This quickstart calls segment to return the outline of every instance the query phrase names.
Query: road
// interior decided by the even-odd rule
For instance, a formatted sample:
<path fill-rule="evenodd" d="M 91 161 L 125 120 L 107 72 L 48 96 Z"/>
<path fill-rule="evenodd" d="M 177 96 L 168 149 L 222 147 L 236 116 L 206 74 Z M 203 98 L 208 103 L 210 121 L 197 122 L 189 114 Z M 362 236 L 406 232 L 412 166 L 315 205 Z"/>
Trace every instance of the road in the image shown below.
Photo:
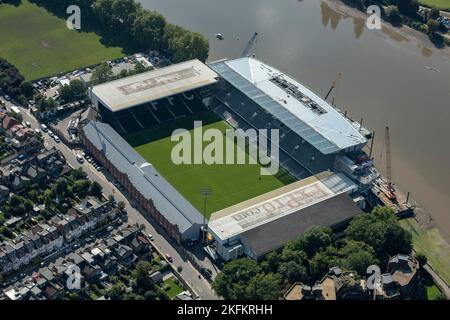
<path fill-rule="evenodd" d="M 175 249 L 176 244 L 166 237 L 161 229 L 157 226 L 152 225 L 139 211 L 132 207 L 126 196 L 115 187 L 107 178 L 103 173 L 99 172 L 90 164 L 86 161 L 81 165 L 76 159 L 76 151 L 69 148 L 64 143 L 57 143 L 51 138 L 47 134 L 43 133 L 45 147 L 50 148 L 54 146 L 61 151 L 65 157 L 68 164 L 75 168 L 82 167 L 91 181 L 96 181 L 102 186 L 104 195 L 113 195 L 116 201 L 125 201 L 129 224 L 139 223 L 145 226 L 145 232 L 154 236 L 154 245 L 164 256 L 167 252 L 174 259 L 172 264 L 176 270 L 180 266 L 182 267 L 181 276 L 194 292 L 203 300 L 216 300 L 218 297 L 209 284 L 192 265 L 189 261 L 182 257 L 179 252 Z M 27 121 L 31 123 L 31 127 L 40 129 L 40 125 L 36 118 L 26 108 L 20 108 L 23 118 L 23 122 Z M 7 107 L 11 104 L 6 103 Z M 210 265 L 212 263 L 205 261 Z"/>

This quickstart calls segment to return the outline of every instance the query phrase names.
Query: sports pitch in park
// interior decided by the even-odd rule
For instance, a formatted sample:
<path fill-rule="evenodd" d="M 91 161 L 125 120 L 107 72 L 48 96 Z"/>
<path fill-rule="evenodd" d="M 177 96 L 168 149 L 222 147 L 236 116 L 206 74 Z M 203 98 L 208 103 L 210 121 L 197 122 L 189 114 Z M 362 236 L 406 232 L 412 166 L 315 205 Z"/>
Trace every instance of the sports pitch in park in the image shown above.
<path fill-rule="evenodd" d="M 211 165 L 203 164 L 177 165 L 172 162 L 171 157 L 172 149 L 178 142 L 172 142 L 170 137 L 173 130 L 179 128 L 192 129 L 194 119 L 185 119 L 170 125 L 146 130 L 125 137 L 135 150 L 157 169 L 176 189 L 203 214 L 204 208 L 204 200 L 200 194 L 199 190 L 206 187 L 213 189 L 213 194 L 208 198 L 207 218 L 214 212 L 278 188 L 295 181 L 291 176 L 281 169 L 276 176 L 260 176 L 261 165 L 257 164 L 232 165 L 222 164 L 215 164 Z M 210 128 L 216 128 L 223 132 L 231 126 L 208 112 L 200 116 L 196 116 L 196 120 L 203 120 L 203 130 Z M 204 143 L 204 147 L 209 143 Z"/>
<path fill-rule="evenodd" d="M 450 9 L 450 0 L 419 0 L 419 3 L 430 7 L 436 7 L 439 9 Z"/>
<path fill-rule="evenodd" d="M 66 26 L 66 21 L 53 15 L 46 10 L 26 0 L 22 0 L 19 6 L 0 4 L 0 56 L 6 59 L 17 67 L 27 80 L 32 80 L 57 74 L 61 72 L 68 71 L 123 56 L 122 49 L 117 47 L 107 47 L 101 43 L 99 36 L 94 33 L 81 32 L 69 30 Z"/>

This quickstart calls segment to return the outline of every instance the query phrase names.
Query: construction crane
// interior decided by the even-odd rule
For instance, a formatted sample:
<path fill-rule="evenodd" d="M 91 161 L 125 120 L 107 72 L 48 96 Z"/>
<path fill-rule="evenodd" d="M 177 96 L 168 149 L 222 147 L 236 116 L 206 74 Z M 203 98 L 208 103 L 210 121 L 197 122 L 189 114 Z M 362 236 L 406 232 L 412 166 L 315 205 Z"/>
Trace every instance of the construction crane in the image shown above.
<path fill-rule="evenodd" d="M 250 51 L 257 39 L 258 33 L 256 32 L 255 31 L 253 35 L 250 39 L 246 46 L 242 52 L 240 56 L 240 58 L 249 56 L 249 53 Z"/>
<path fill-rule="evenodd" d="M 394 201 L 396 200 L 396 195 L 395 190 L 392 183 L 391 159 L 391 150 L 390 135 L 389 128 L 390 127 L 386 126 L 385 131 L 385 140 L 386 162 L 386 168 L 387 190 L 387 195 L 389 199 L 389 200 Z"/>
<path fill-rule="evenodd" d="M 327 99 L 335 87 L 337 82 L 340 78 L 342 74 L 339 72 L 337 75 L 336 79 L 333 81 L 331 86 L 329 90 L 324 99 L 324 100 L 328 100 Z"/>

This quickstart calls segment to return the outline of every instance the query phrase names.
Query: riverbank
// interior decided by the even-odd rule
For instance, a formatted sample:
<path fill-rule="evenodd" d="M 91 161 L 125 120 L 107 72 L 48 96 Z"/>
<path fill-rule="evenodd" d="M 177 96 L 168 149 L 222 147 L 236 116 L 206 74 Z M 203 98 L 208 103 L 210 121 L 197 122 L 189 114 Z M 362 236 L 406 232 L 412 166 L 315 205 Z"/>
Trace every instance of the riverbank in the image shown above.
<path fill-rule="evenodd" d="M 450 284 L 450 275 L 448 266 L 450 265 L 450 246 L 449 238 L 439 230 L 439 227 L 428 210 L 416 200 L 412 198 L 410 201 L 415 207 L 415 217 L 402 220 L 401 225 L 412 233 L 413 237 L 413 245 L 416 251 L 424 253 L 428 258 L 429 264 L 447 284 Z M 426 35 L 418 31 L 407 26 L 395 27 L 386 21 L 382 21 L 383 33 L 387 34 L 391 37 L 396 37 L 415 42 L 419 46 L 427 50 L 430 50 L 430 54 L 439 54 L 450 58 L 450 48 L 446 47 L 442 49 L 436 48 Z M 356 19 L 361 19 L 360 23 L 365 23 L 367 15 L 360 11 L 343 3 L 339 0 L 323 0 L 334 10 L 345 17 Z"/>
<path fill-rule="evenodd" d="M 427 34 L 421 32 L 406 25 L 394 26 L 389 21 L 382 20 L 382 32 L 392 37 L 397 37 L 398 39 L 402 39 L 412 41 L 426 50 L 432 51 L 429 54 L 436 53 L 445 55 L 450 58 L 450 47 L 448 46 L 441 48 L 436 47 L 434 43 L 430 39 Z M 331 8 L 345 17 L 346 16 L 350 18 L 359 19 L 365 29 L 365 25 L 368 15 L 354 7 L 350 6 L 339 0 L 321 0 L 328 4 Z"/>

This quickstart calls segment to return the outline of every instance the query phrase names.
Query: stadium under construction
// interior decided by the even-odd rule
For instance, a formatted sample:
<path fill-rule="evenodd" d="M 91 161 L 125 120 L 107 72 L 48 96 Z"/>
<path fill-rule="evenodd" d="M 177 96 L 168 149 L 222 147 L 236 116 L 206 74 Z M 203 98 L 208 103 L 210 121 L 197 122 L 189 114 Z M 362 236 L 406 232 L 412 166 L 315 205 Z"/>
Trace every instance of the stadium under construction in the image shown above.
<path fill-rule="evenodd" d="M 206 65 L 197 60 L 193 60 L 95 86 L 91 90 L 91 100 L 101 118 L 88 121 L 80 131 L 80 138 L 87 150 L 101 162 L 144 211 L 152 216 L 175 239 L 180 242 L 202 238 L 205 220 L 202 214 L 147 161 L 126 142 L 124 136 L 169 123 L 207 111 L 212 112 L 236 129 L 278 129 L 280 139 L 276 145 L 279 150 L 279 165 L 298 181 L 213 213 L 208 226 L 208 249 L 211 256 L 225 260 L 234 259 L 244 254 L 257 258 L 299 236 L 309 227 L 314 225 L 329 226 L 338 229 L 364 207 L 363 195 L 371 189 L 374 178 L 372 161 L 363 150 L 372 135 L 359 124 L 348 118 L 309 89 L 286 74 L 254 58 L 245 57 L 234 60 L 220 60 Z"/>

